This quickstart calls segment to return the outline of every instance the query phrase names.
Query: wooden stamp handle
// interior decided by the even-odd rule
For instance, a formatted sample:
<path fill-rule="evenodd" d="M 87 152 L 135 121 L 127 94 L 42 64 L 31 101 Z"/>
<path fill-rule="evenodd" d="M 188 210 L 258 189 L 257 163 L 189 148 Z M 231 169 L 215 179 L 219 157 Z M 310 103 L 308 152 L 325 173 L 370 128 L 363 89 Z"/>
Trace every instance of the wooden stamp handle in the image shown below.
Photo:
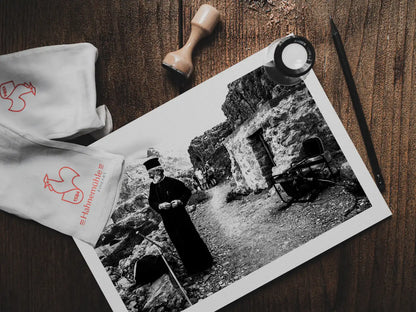
<path fill-rule="evenodd" d="M 196 26 L 202 29 L 204 34 L 204 36 L 211 34 L 217 24 L 218 23 L 220 14 L 219 14 L 218 10 L 211 6 L 207 4 L 203 4 L 199 9 L 192 20 L 191 23 L 192 26 Z"/>
<path fill-rule="evenodd" d="M 191 22 L 191 33 L 185 45 L 180 49 L 176 51 L 168 53 L 165 57 L 162 63 L 163 66 L 168 69 L 173 70 L 187 78 L 190 76 L 193 70 L 192 57 L 193 49 L 202 38 L 212 33 L 219 20 L 220 14 L 215 8 L 207 4 L 203 4 L 198 10 Z"/>

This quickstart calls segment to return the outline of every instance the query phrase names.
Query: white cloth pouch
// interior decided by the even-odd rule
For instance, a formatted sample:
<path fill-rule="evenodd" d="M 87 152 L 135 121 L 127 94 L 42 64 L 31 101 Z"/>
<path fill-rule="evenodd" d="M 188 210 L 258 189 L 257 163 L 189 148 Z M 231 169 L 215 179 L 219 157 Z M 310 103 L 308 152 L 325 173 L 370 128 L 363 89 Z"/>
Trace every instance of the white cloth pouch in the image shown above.
<path fill-rule="evenodd" d="M 34 220 L 44 225 L 94 245 L 107 222 L 118 197 L 124 165 L 124 157 L 86 147 L 64 142 L 49 140 L 18 132 L 12 128 L 0 125 L 0 166 L 1 174 L 0 193 L 1 199 L 0 208 L 5 211 L 21 217 Z"/>
<path fill-rule="evenodd" d="M 110 116 L 106 108 L 96 112 L 95 63 L 98 54 L 96 48 L 88 43 L 51 46 L 36 48 L 0 56 L 0 123 L 5 124 L 17 129 L 49 139 L 64 138 L 70 138 L 104 128 L 106 129 L 106 134 L 110 131 L 108 121 Z"/>

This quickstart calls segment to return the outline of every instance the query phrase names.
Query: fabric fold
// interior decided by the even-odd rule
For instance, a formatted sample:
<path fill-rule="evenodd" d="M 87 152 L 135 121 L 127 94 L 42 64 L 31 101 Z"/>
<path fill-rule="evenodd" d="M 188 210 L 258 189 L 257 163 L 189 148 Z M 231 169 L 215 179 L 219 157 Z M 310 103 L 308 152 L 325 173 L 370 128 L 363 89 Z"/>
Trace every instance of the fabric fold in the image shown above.
<path fill-rule="evenodd" d="M 73 138 L 106 127 L 105 122 L 96 110 L 95 64 L 98 54 L 97 50 L 92 44 L 86 43 L 40 47 L 0 56 L 0 123 L 8 125 L 20 130 L 29 132 L 42 137 L 53 139 Z"/>
<path fill-rule="evenodd" d="M 118 198 L 124 166 L 124 157 L 92 148 L 56 140 L 72 139 L 78 136 L 89 133 L 97 140 L 111 132 L 113 127 L 111 115 L 107 107 L 103 105 L 96 107 L 95 68 L 98 53 L 96 48 L 88 43 L 73 44 L 41 47 L 0 56 L 0 194 L 2 198 L 0 208 L 5 211 L 35 221 L 65 234 L 70 235 L 94 246 L 109 219 Z"/>
<path fill-rule="evenodd" d="M 80 146 L 75 144 L 44 139 L 30 135 L 0 124 L 0 169 L 2 173 L 0 180 L 1 209 L 26 219 L 30 219 L 63 233 L 80 239 L 94 246 L 109 218 L 117 200 L 121 184 L 122 175 L 124 170 L 124 160 L 122 156 L 108 153 L 89 147 Z"/>

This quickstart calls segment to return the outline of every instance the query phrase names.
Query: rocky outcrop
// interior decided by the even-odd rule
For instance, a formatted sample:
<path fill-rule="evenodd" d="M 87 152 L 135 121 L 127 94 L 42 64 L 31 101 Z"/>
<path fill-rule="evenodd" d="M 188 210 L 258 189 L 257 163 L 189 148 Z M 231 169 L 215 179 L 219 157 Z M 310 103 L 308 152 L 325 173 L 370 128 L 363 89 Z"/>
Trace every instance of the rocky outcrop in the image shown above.
<path fill-rule="evenodd" d="M 106 268 L 123 301 L 130 311 L 176 311 L 180 311 L 182 306 L 184 308 L 186 303 L 181 292 L 171 280 L 167 274 L 153 282 L 140 286 L 134 285 L 133 269 L 136 261 L 150 255 L 159 256 L 161 251 L 172 269 L 177 273 L 180 264 L 175 257 L 176 253 L 171 244 L 161 222 L 157 229 L 151 232 L 147 237 L 159 246 L 155 246 L 150 240 L 145 239 L 133 247 L 129 254 L 120 260 L 116 266 Z"/>
<path fill-rule="evenodd" d="M 144 306 L 142 311 L 147 312 L 152 312 L 171 311 L 176 308 L 182 305 L 184 300 L 183 296 L 179 293 L 171 281 L 168 275 L 165 274 L 152 284 L 148 291 L 148 300 Z"/>
<path fill-rule="evenodd" d="M 232 126 L 235 129 L 247 120 L 250 119 L 262 104 L 274 98 L 280 98 L 291 92 L 296 87 L 291 87 L 281 86 L 270 80 L 265 73 L 263 67 L 261 67 L 233 82 L 228 85 L 229 90 L 227 94 L 226 99 L 222 106 L 222 109 L 228 121 Z"/>
<path fill-rule="evenodd" d="M 139 210 L 142 210 L 142 212 L 149 211 L 146 209 L 148 202 L 147 195 L 143 193 L 141 193 L 126 201 L 117 206 L 111 217 L 112 221 L 116 223 L 117 222 L 127 216 L 133 213 L 135 213 Z"/>
<path fill-rule="evenodd" d="M 232 128 L 230 122 L 224 122 L 207 131 L 202 135 L 193 139 L 190 144 L 188 151 L 193 168 L 203 167 L 207 161 L 214 169 L 215 167 L 216 178 L 220 180 L 229 175 L 231 166 L 230 159 L 227 151 L 223 144 L 224 139 L 232 133 Z"/>
<path fill-rule="evenodd" d="M 144 238 L 137 233 L 144 235 L 148 235 L 158 228 L 160 222 L 154 217 L 143 217 L 149 214 L 139 211 L 114 224 L 111 225 L 106 228 L 100 237 L 96 246 L 99 250 L 101 255 L 101 261 L 104 266 L 116 266 L 120 260 L 130 255 L 134 247 L 142 242 Z"/>
<path fill-rule="evenodd" d="M 132 290 L 130 296 L 128 290 L 132 285 L 124 277 L 115 285 L 129 311 L 160 312 L 182 311 L 187 305 L 183 296 L 169 276 L 168 274 L 165 274 L 154 282 Z"/>

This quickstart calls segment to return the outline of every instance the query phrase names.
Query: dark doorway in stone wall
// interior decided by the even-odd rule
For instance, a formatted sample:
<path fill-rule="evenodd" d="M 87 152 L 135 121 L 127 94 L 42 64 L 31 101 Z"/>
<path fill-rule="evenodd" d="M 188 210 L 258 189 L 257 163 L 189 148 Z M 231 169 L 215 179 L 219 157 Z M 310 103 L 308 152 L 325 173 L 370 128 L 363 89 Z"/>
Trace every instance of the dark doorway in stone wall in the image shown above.
<path fill-rule="evenodd" d="M 275 165 L 273 152 L 268 144 L 265 140 L 263 134 L 263 129 L 259 129 L 253 134 L 248 137 L 248 140 L 252 148 L 256 158 L 260 166 L 262 174 L 266 181 L 269 187 L 273 187 L 272 168 Z"/>

